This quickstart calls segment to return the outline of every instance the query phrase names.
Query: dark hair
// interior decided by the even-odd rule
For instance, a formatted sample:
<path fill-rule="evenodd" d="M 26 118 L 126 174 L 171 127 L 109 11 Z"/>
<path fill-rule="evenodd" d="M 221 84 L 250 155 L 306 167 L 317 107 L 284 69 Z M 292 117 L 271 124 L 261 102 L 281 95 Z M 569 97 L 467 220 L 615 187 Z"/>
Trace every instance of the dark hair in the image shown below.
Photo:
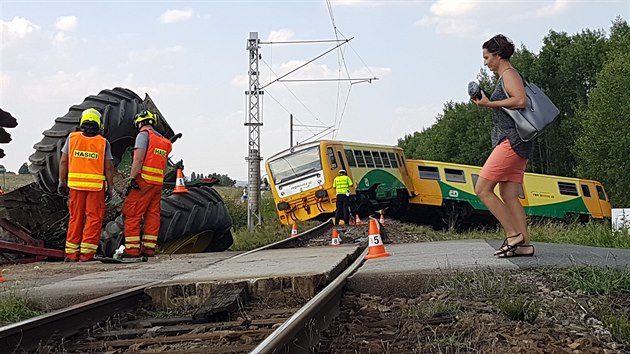
<path fill-rule="evenodd" d="M 487 41 L 483 43 L 482 48 L 493 54 L 498 55 L 503 59 L 509 60 L 513 53 L 514 53 L 515 47 L 512 41 L 508 38 L 502 34 L 498 34 Z"/>

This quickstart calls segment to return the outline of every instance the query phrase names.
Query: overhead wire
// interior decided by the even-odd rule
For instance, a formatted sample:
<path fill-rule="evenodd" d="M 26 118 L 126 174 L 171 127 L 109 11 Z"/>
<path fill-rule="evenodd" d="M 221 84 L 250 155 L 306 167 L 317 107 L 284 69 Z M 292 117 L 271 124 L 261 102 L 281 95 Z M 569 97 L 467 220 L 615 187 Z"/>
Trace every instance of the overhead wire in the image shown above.
<path fill-rule="evenodd" d="M 341 87 L 342 83 L 340 79 L 337 85 L 337 100 L 335 108 L 335 116 L 334 125 L 340 128 L 347 105 L 351 90 L 352 86 L 352 83 L 349 84 L 348 89 L 344 103 L 343 108 L 341 108 L 341 114 L 339 114 L 340 106 L 339 100 L 341 95 Z M 347 79 L 350 79 L 350 75 L 345 58 L 344 50 L 339 47 L 338 56 L 338 78 L 341 79 L 342 73 L 342 63 L 346 73 Z M 344 39 L 346 37 L 338 30 L 334 16 L 332 4 L 330 0 L 326 0 L 326 2 L 331 22 L 334 32 L 336 40 L 339 40 L 339 35 L 340 33 Z M 333 136 L 333 140 L 339 131 L 339 129 L 335 129 Z"/>

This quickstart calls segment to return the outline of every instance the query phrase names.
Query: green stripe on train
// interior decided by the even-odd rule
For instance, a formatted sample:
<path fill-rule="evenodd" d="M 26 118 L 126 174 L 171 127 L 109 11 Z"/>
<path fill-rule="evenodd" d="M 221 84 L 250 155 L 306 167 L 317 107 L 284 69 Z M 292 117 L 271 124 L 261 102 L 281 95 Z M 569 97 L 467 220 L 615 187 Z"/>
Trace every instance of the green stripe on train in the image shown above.
<path fill-rule="evenodd" d="M 528 206 L 524 208 L 527 215 L 539 216 L 557 218 L 562 218 L 567 214 L 591 214 L 580 196 L 566 201 L 549 204 L 534 206 Z M 480 210 L 488 210 L 486 206 L 480 200 L 476 195 L 466 192 L 440 181 L 439 182 L 442 195 L 443 200 L 450 200 L 465 201 L 469 203 L 473 209 Z"/>
<path fill-rule="evenodd" d="M 389 172 L 378 169 L 372 169 L 357 182 L 357 191 L 367 191 L 372 186 L 377 183 L 380 183 L 376 190 L 376 195 L 377 199 L 390 199 L 396 197 L 396 190 L 402 188 L 406 188 L 404 184 L 395 176 Z"/>

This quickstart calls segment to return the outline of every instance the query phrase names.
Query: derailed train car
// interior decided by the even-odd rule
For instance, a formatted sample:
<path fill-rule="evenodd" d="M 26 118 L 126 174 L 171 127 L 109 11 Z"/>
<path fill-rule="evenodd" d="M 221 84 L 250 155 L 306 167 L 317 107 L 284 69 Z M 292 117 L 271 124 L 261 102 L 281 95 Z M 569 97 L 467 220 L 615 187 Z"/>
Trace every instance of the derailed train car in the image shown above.
<path fill-rule="evenodd" d="M 266 165 L 270 185 L 280 220 L 283 224 L 331 216 L 335 210 L 336 195 L 331 183 L 340 169 L 345 169 L 356 184 L 351 191 L 355 197 L 351 204 L 352 212 L 364 216 L 386 208 L 388 214 L 434 225 L 453 224 L 493 220 L 486 207 L 473 192 L 481 167 L 453 163 L 419 160 L 406 160 L 401 147 L 327 140 L 323 140 L 285 150 L 269 158 Z M 577 218 L 581 220 L 596 219 L 609 219 L 611 215 L 611 206 L 603 186 L 597 181 L 565 177 L 526 173 L 520 196 L 527 215 L 560 219 Z"/>
<path fill-rule="evenodd" d="M 281 223 L 288 224 L 298 220 L 306 220 L 329 217 L 335 210 L 336 194 L 332 184 L 340 169 L 345 169 L 354 183 L 350 190 L 353 195 L 351 205 L 354 213 L 365 215 L 382 208 L 393 207 L 406 203 L 413 191 L 408 188 L 412 185 L 405 162 L 403 151 L 400 147 L 327 140 L 323 140 L 302 145 L 283 151 L 269 158 L 266 163 L 270 186 Z"/>

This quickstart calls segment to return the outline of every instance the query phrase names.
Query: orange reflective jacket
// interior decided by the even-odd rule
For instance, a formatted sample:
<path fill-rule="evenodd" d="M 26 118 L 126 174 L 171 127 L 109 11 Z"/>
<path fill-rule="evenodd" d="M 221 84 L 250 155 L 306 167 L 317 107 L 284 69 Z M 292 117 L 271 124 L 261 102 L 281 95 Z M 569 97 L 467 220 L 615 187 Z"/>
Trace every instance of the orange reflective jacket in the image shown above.
<path fill-rule="evenodd" d="M 172 145 L 169 140 L 157 134 L 150 129 L 148 131 L 148 145 L 144 161 L 141 172 L 141 176 L 147 183 L 161 185 L 163 184 L 164 172 L 167 162 L 167 157 L 172 149 Z"/>
<path fill-rule="evenodd" d="M 104 172 L 105 156 L 107 140 L 103 137 L 99 135 L 92 137 L 86 137 L 80 132 L 74 132 L 69 134 L 69 143 L 68 156 L 69 160 L 68 167 L 68 187 L 77 190 L 98 191 L 103 189 L 105 178 Z"/>

